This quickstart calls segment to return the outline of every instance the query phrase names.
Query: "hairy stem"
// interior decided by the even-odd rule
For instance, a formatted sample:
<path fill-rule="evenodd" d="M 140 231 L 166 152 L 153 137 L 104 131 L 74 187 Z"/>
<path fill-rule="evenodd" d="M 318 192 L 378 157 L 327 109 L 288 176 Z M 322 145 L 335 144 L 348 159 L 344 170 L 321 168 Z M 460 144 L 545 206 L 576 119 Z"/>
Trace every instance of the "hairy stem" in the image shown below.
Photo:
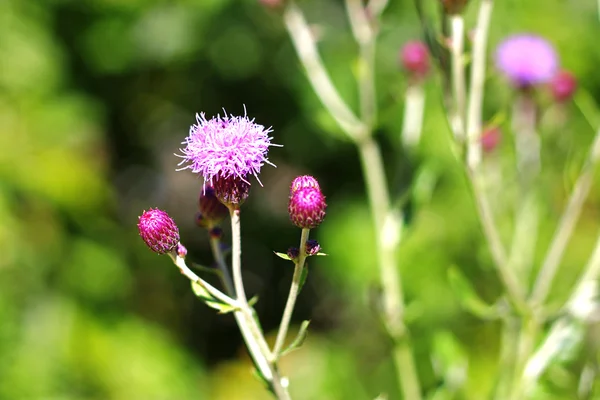
<path fill-rule="evenodd" d="M 278 359 L 281 354 L 289 326 L 299 291 L 306 258 L 306 245 L 309 235 L 310 229 L 303 228 L 301 236 L 298 259 L 295 263 L 294 273 L 290 290 L 282 318 L 273 353 L 274 358 Z"/>

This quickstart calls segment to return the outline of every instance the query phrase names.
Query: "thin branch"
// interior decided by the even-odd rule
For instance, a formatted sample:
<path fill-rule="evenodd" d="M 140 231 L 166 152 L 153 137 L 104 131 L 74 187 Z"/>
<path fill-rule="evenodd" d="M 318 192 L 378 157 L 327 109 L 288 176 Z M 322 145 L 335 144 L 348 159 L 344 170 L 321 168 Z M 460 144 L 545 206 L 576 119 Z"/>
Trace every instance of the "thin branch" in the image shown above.
<path fill-rule="evenodd" d="M 482 129 L 482 113 L 486 60 L 486 49 L 487 39 L 493 5 L 493 0 L 482 0 L 479 12 L 473 43 L 472 63 L 471 74 L 470 88 L 467 117 L 467 163 L 469 168 L 473 169 L 477 167 L 481 161 L 481 144 L 480 137 Z"/>
<path fill-rule="evenodd" d="M 592 185 L 595 168 L 600 158 L 600 128 L 596 134 L 594 141 L 590 149 L 587 162 L 582 169 L 579 177 L 576 182 L 563 214 L 560 220 L 537 278 L 532 293 L 531 298 L 533 305 L 541 305 L 546 299 L 570 238 L 580 214 L 583 205 Z"/>
<path fill-rule="evenodd" d="M 308 25 L 301 11 L 293 1 L 289 1 L 284 13 L 284 21 L 298 55 L 307 73 L 307 76 L 313 89 L 325 107 L 345 133 L 349 135 L 353 140 L 357 140 L 365 136 L 368 132 L 367 126 L 360 120 L 356 116 L 347 105 L 334 86 L 325 68 L 317 49 L 315 41 Z"/>

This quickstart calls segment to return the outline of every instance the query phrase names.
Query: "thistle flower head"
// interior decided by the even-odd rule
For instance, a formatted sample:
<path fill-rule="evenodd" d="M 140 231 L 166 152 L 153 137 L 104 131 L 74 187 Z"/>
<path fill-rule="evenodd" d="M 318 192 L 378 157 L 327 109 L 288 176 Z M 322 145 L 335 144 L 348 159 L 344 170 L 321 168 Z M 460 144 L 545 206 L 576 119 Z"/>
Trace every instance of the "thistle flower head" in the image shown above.
<path fill-rule="evenodd" d="M 290 218 L 295 225 L 301 228 L 313 229 L 319 225 L 325 218 L 325 210 L 327 206 L 325 202 L 325 197 L 318 188 L 308 187 L 297 190 L 290 198 L 288 209 Z"/>
<path fill-rule="evenodd" d="M 312 187 L 320 190 L 319 182 L 313 177 L 309 175 L 302 175 L 304 176 L 299 176 L 294 179 L 291 184 L 290 191 L 290 196 L 293 196 L 299 189 Z"/>
<path fill-rule="evenodd" d="M 557 102 L 564 102 L 572 98 L 573 95 L 577 88 L 577 81 L 574 75 L 567 71 L 563 70 L 556 74 L 550 83 L 550 87 L 552 94 L 554 98 Z"/>
<path fill-rule="evenodd" d="M 522 88 L 547 82 L 554 76 L 558 67 L 558 58 L 552 45 L 541 37 L 533 35 L 515 35 L 506 39 L 498 46 L 495 60 L 497 68 L 505 74 L 515 86 Z"/>
<path fill-rule="evenodd" d="M 422 78 L 426 76 L 430 68 L 429 52 L 427 47 L 422 41 L 410 41 L 405 44 L 400 53 L 400 61 L 404 69 L 413 76 L 418 78 Z"/>
<path fill-rule="evenodd" d="M 139 234 L 149 248 L 156 253 L 163 254 L 167 253 L 177 248 L 180 238 L 178 228 L 172 218 L 164 211 L 152 208 L 140 215 L 138 224 Z"/>
<path fill-rule="evenodd" d="M 181 150 L 183 159 L 179 165 L 183 165 L 180 170 L 189 169 L 193 172 L 203 176 L 205 183 L 215 186 L 215 180 L 228 180 L 234 178 L 242 181 L 249 185 L 249 175 L 253 175 L 258 179 L 258 175 L 262 166 L 266 163 L 275 166 L 267 160 L 268 147 L 276 145 L 270 143 L 271 128 L 267 128 L 254 122 L 246 116 L 242 117 L 227 115 L 214 117 L 208 121 L 202 112 L 201 114 L 196 116 L 197 123 L 190 127 L 189 135 L 183 143 L 186 147 Z"/>

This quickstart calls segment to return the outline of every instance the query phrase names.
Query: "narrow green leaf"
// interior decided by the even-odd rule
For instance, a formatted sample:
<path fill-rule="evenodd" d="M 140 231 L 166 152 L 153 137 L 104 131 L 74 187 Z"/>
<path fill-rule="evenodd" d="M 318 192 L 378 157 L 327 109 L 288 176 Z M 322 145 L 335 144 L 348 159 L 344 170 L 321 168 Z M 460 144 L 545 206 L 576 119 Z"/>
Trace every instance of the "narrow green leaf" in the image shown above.
<path fill-rule="evenodd" d="M 285 260 L 291 261 L 291 259 L 286 253 L 276 252 L 274 250 L 274 254 L 281 258 Z"/>
<path fill-rule="evenodd" d="M 282 351 L 281 356 L 285 355 L 301 347 L 305 340 L 307 336 L 308 331 L 307 330 L 310 323 L 310 320 L 304 320 L 301 325 L 298 334 L 294 340 L 286 349 Z"/>
<path fill-rule="evenodd" d="M 448 278 L 450 286 L 462 307 L 473 314 L 481 318 L 488 319 L 494 319 L 499 317 L 499 312 L 497 307 L 488 304 L 479 297 L 471 285 L 471 284 L 462 274 L 458 268 L 453 266 L 448 269 Z"/>
<path fill-rule="evenodd" d="M 306 281 L 308 273 L 308 265 L 305 263 L 300 279 L 298 293 L 300 293 Z"/>
<path fill-rule="evenodd" d="M 319 252 L 315 255 L 318 256 L 328 256 L 328 254 L 320 252 Z"/>
<path fill-rule="evenodd" d="M 217 310 L 220 314 L 224 314 L 232 312 L 237 310 L 236 308 L 219 300 L 214 297 L 205 289 L 200 284 L 196 282 L 192 282 L 191 284 L 194 294 L 208 306 L 212 308 Z"/>
<path fill-rule="evenodd" d="M 258 295 L 254 295 L 249 301 L 248 299 L 248 304 L 251 308 L 252 307 L 257 303 L 259 299 Z"/>

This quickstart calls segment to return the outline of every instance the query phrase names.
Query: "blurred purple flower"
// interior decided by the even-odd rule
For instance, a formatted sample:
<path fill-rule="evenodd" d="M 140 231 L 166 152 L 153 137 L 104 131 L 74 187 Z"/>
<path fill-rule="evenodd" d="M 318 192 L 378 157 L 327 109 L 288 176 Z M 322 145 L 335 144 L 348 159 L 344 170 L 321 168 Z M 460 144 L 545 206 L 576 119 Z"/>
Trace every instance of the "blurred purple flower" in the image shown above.
<path fill-rule="evenodd" d="M 564 102 L 571 99 L 577 88 L 577 80 L 573 74 L 568 71 L 564 70 L 556 74 L 553 78 L 550 84 L 551 91 L 554 98 L 557 102 Z"/>
<path fill-rule="evenodd" d="M 270 143 L 270 138 L 271 129 L 255 123 L 246 116 L 238 117 L 225 114 L 223 118 L 219 115 L 208 120 L 203 113 L 196 115 L 197 124 L 190 126 L 189 135 L 183 143 L 186 147 L 180 150 L 184 155 L 178 155 L 183 158 L 179 165 L 185 164 L 180 170 L 190 169 L 195 173 L 202 175 L 206 183 L 215 186 L 215 179 L 224 180 L 237 179 L 249 184 L 248 175 L 254 175 L 260 183 L 257 175 L 264 164 L 275 165 L 268 161 L 267 154 L 269 146 L 277 146 Z"/>
<path fill-rule="evenodd" d="M 558 66 L 558 58 L 554 49 L 550 43 L 539 36 L 524 34 L 512 36 L 506 39 L 498 46 L 495 59 L 497 68 L 501 71 L 518 87 L 527 87 L 538 84 L 548 82 L 556 73 Z"/>

